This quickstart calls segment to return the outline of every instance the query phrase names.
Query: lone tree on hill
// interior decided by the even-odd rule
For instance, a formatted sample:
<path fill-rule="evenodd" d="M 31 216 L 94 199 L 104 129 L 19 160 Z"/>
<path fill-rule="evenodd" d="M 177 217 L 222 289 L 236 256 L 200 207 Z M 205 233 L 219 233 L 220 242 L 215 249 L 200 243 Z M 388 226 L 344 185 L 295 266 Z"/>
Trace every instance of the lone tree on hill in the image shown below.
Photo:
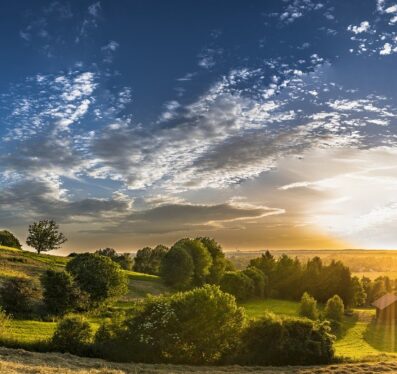
<path fill-rule="evenodd" d="M 54 220 L 41 220 L 30 225 L 28 230 L 29 234 L 27 238 L 26 243 L 37 250 L 38 254 L 42 252 L 53 250 L 60 248 L 61 244 L 65 243 L 67 240 L 63 233 L 59 232 L 59 227 Z"/>

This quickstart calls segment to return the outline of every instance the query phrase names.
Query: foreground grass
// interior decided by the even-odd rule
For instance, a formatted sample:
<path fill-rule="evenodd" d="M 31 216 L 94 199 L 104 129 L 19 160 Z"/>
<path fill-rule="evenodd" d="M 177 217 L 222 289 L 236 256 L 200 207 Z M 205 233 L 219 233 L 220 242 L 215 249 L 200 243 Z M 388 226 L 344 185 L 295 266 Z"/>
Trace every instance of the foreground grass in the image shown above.
<path fill-rule="evenodd" d="M 283 373 L 288 374 L 307 374 L 311 373 L 326 374 L 343 374 L 352 373 L 361 374 L 397 372 L 397 362 L 366 363 L 300 367 L 256 367 L 224 366 L 207 367 L 180 365 L 174 365 L 158 364 L 154 365 L 146 364 L 120 364 L 107 362 L 103 360 L 78 357 L 69 354 L 47 353 L 39 353 L 3 348 L 0 347 L 0 373 L 5 374 L 117 374 L 154 374 L 177 373 L 225 374 L 279 374 Z"/>

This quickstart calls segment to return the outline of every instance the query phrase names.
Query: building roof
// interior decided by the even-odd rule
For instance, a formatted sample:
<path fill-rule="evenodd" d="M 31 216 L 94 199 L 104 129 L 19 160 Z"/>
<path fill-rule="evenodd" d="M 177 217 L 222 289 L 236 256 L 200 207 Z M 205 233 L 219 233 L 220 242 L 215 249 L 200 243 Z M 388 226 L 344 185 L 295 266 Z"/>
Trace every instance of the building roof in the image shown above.
<path fill-rule="evenodd" d="M 372 305 L 381 310 L 382 310 L 389 306 L 397 301 L 397 295 L 390 293 L 384 295 L 372 303 Z"/>

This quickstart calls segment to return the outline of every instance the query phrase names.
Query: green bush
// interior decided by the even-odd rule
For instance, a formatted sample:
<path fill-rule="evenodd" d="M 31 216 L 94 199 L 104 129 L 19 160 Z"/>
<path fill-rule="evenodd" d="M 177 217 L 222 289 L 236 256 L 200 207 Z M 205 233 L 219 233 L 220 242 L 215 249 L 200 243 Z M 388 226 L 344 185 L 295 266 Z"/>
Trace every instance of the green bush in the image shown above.
<path fill-rule="evenodd" d="M 333 321 L 341 322 L 343 320 L 344 310 L 344 305 L 343 301 L 338 295 L 334 295 L 332 298 L 328 299 L 324 312 L 325 318 L 330 320 Z"/>
<path fill-rule="evenodd" d="M 66 272 L 59 272 L 52 270 L 48 270 L 41 276 L 41 282 L 43 289 L 43 300 L 48 312 L 57 315 L 63 315 L 69 312 L 79 310 L 83 310 L 87 307 L 88 301 L 88 295 L 79 289 L 74 283 L 72 276 Z"/>
<path fill-rule="evenodd" d="M 161 271 L 161 265 L 164 257 L 168 251 L 168 247 L 161 245 L 157 245 L 154 249 L 147 247 L 138 250 L 134 259 L 134 263 L 133 267 L 134 271 L 155 275 L 159 275 Z"/>
<path fill-rule="evenodd" d="M 133 265 L 133 260 L 131 254 L 127 253 L 120 254 L 116 252 L 116 250 L 112 248 L 103 248 L 105 249 L 100 249 L 95 252 L 96 253 L 100 255 L 108 257 L 120 265 L 121 268 L 125 270 L 131 270 Z"/>
<path fill-rule="evenodd" d="M 302 297 L 300 303 L 300 307 L 299 314 L 304 317 L 306 317 L 313 320 L 317 320 L 319 316 L 318 310 L 317 307 L 317 301 L 311 296 L 306 292 L 302 295 Z"/>
<path fill-rule="evenodd" d="M 326 322 L 321 323 L 308 320 L 290 319 L 281 319 L 269 314 L 262 319 L 254 321 L 245 330 L 241 339 L 241 346 L 235 362 L 247 365 L 300 365 L 323 364 L 332 362 L 334 355 L 333 342 L 335 338 L 330 332 L 329 324 Z"/>
<path fill-rule="evenodd" d="M 268 292 L 268 283 L 267 278 L 263 273 L 262 271 L 255 267 L 250 266 L 243 270 L 243 273 L 251 279 L 253 283 L 253 294 L 250 296 L 254 296 L 260 298 L 267 296 Z"/>
<path fill-rule="evenodd" d="M 41 295 L 41 291 L 37 283 L 33 280 L 29 278 L 11 278 L 4 282 L 0 290 L 1 301 L 2 305 L 7 312 L 17 315 L 20 314 L 32 313 L 36 311 Z"/>
<path fill-rule="evenodd" d="M 175 288 L 182 289 L 188 289 L 191 285 L 194 272 L 194 264 L 192 259 L 190 255 L 184 248 L 178 247 L 172 247 L 165 255 L 162 263 L 161 272 L 163 278 L 165 283 L 170 286 Z"/>
<path fill-rule="evenodd" d="M 121 296 L 127 292 L 127 280 L 125 275 L 118 264 L 117 264 L 108 257 L 97 254 L 87 253 L 77 255 L 67 263 L 66 270 L 71 273 L 78 287 L 89 295 L 90 307 L 96 307 L 100 306 L 111 300 Z"/>
<path fill-rule="evenodd" d="M 142 311 L 135 316 L 127 318 L 117 340 L 118 349 L 115 355 L 108 358 L 126 361 L 198 364 L 210 364 L 218 362 L 233 350 L 237 342 L 245 320 L 244 311 L 236 305 L 234 297 L 221 291 L 219 287 L 207 285 L 187 292 L 183 292 L 168 296 L 153 298 L 147 301 Z"/>
<path fill-rule="evenodd" d="M 93 333 L 90 324 L 80 316 L 68 316 L 59 322 L 52 338 L 52 343 L 54 348 L 62 352 L 68 352 L 76 354 L 83 354 L 88 350 L 92 341 Z"/>
<path fill-rule="evenodd" d="M 227 261 L 221 247 L 219 243 L 217 243 L 214 239 L 207 237 L 199 237 L 195 239 L 198 240 L 205 246 L 212 258 L 212 263 L 209 269 L 209 273 L 206 278 L 206 282 L 210 284 L 219 284 L 226 270 L 227 265 Z"/>
<path fill-rule="evenodd" d="M 0 245 L 14 248 L 21 249 L 22 249 L 22 247 L 19 240 L 10 232 L 6 230 L 2 230 L 1 232 L 0 230 Z"/>
<path fill-rule="evenodd" d="M 235 296 L 238 301 L 243 301 L 253 297 L 254 293 L 255 287 L 254 281 L 243 272 L 239 271 L 237 272 L 226 272 L 221 281 L 220 286 L 223 291 Z"/>

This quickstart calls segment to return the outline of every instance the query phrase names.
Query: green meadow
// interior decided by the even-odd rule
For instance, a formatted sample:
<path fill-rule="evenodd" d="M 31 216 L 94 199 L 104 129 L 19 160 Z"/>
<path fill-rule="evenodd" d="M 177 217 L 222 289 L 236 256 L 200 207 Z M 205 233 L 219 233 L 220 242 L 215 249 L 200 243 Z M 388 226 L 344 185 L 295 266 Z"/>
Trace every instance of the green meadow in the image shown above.
<path fill-rule="evenodd" d="M 377 324 L 373 321 L 374 309 L 354 309 L 352 316 L 345 316 L 340 332 L 335 343 L 336 355 L 340 358 L 351 360 L 375 359 L 397 357 L 397 331 L 389 326 Z M 28 277 L 38 279 L 47 268 L 63 269 L 70 258 L 22 251 L 6 247 L 0 247 L 0 282 L 11 277 Z M 13 347 L 22 347 L 27 348 L 34 343 L 49 341 L 56 327 L 56 321 L 38 321 L 12 318 L 9 323 L 9 327 L 6 334 L 1 337 L 3 344 Z M 123 310 L 127 311 L 136 305 L 137 301 L 141 300 L 149 295 L 158 295 L 172 292 L 163 283 L 160 277 L 131 271 L 125 271 L 128 281 L 128 293 L 108 307 L 112 310 Z M 268 311 L 281 316 L 299 318 L 299 303 L 294 301 L 271 299 L 248 301 L 241 304 L 250 319 L 258 319 Z M 103 317 L 99 315 L 86 315 L 94 330 L 98 327 Z"/>

